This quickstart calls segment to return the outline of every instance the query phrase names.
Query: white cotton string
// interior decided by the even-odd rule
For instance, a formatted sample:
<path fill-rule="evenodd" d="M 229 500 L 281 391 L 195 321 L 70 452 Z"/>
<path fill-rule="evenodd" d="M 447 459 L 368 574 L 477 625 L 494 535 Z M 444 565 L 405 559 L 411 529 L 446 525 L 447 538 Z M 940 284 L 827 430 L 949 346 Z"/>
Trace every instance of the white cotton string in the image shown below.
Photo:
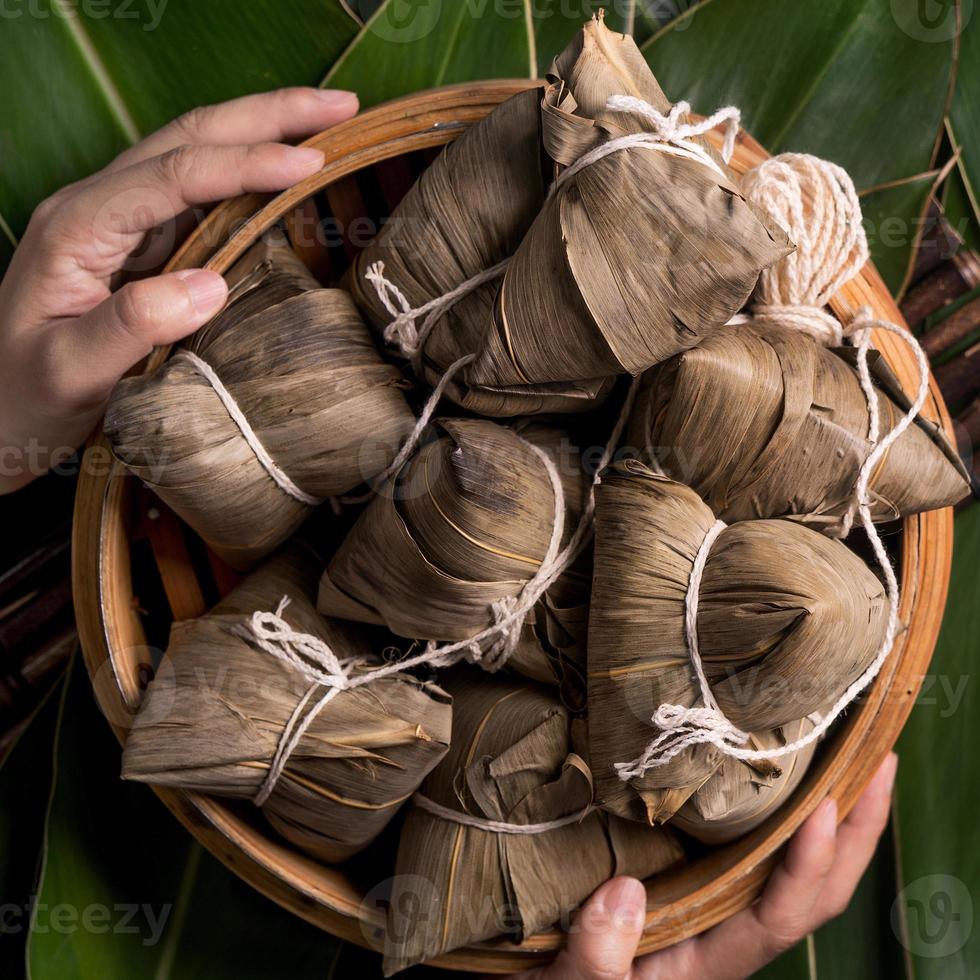
<path fill-rule="evenodd" d="M 868 441 L 871 447 L 858 472 L 850 505 L 842 518 L 838 535 L 845 538 L 857 518 L 867 534 L 885 581 L 889 613 L 882 642 L 871 664 L 841 695 L 825 714 L 809 716 L 815 726 L 810 733 L 777 749 L 744 749 L 745 735 L 729 724 L 718 710 L 701 669 L 697 647 L 696 620 L 692 619 L 689 590 L 685 624 L 688 644 L 705 707 L 688 709 L 676 705 L 662 704 L 651 720 L 662 730 L 635 761 L 615 765 L 622 780 L 640 777 L 695 744 L 710 743 L 728 756 L 747 761 L 770 759 L 797 752 L 818 740 L 880 672 L 891 651 L 899 625 L 900 594 L 897 578 L 871 514 L 870 481 L 889 448 L 915 421 L 928 396 L 929 362 L 913 335 L 895 324 L 875 318 L 870 308 L 862 307 L 845 327 L 824 308 L 839 288 L 859 273 L 870 257 L 857 194 L 847 173 L 835 165 L 806 154 L 786 154 L 764 162 L 743 178 L 743 190 L 749 200 L 771 213 L 797 244 L 799 249 L 761 274 L 750 316 L 738 315 L 730 321 L 733 325 L 760 320 L 789 324 L 812 335 L 818 342 L 839 347 L 847 337 L 856 345 L 858 377 L 868 406 Z M 917 391 L 911 406 L 892 430 L 882 437 L 878 397 L 867 361 L 874 329 L 886 331 L 900 338 L 912 350 L 919 372 Z"/>
<path fill-rule="evenodd" d="M 653 130 L 614 138 L 598 145 L 586 153 L 563 171 L 551 186 L 551 194 L 585 168 L 614 153 L 629 149 L 642 148 L 690 159 L 709 167 L 726 184 L 732 180 L 703 146 L 692 141 L 693 137 L 700 136 L 721 125 L 726 126 L 721 158 L 727 163 L 733 153 L 740 122 L 740 111 L 732 106 L 724 107 L 700 122 L 694 123 L 682 122 L 682 117 L 691 111 L 689 104 L 683 101 L 674 105 L 668 114 L 664 114 L 642 99 L 624 95 L 613 95 L 607 101 L 606 108 L 611 111 L 634 113 L 642 116 L 654 126 Z"/>
<path fill-rule="evenodd" d="M 421 353 L 431 331 L 442 315 L 458 301 L 482 285 L 501 277 L 510 259 L 505 259 L 494 266 L 473 276 L 454 289 L 427 302 L 418 307 L 413 308 L 402 290 L 384 275 L 384 262 L 379 260 L 369 265 L 364 278 L 373 285 L 379 300 L 393 319 L 384 329 L 384 340 L 397 347 L 403 356 L 412 361 L 414 370 L 419 373 Z M 422 327 L 416 327 L 416 322 L 421 319 Z"/>
<path fill-rule="evenodd" d="M 543 580 L 551 581 L 557 563 L 564 526 L 565 503 L 563 489 L 557 467 L 542 449 L 528 442 L 528 446 L 542 462 L 548 474 L 554 496 L 555 514 L 548 550 L 534 577 L 526 584 L 519 597 L 503 599 L 492 604 L 493 625 L 464 641 L 442 646 L 430 643 L 421 654 L 355 675 L 353 669 L 365 662 L 357 659 L 340 660 L 320 637 L 294 630 L 282 616 L 290 601 L 285 595 L 274 612 L 256 610 L 245 622 L 231 627 L 230 632 L 272 656 L 288 668 L 298 672 L 312 683 L 292 713 L 283 731 L 265 779 L 254 799 L 255 805 L 263 805 L 277 784 L 291 755 L 319 713 L 340 691 L 349 690 L 424 665 L 444 667 L 464 659 L 477 663 L 489 672 L 494 672 L 504 665 L 518 642 L 524 620 L 544 590 L 539 584 Z M 315 691 L 322 687 L 328 689 L 310 710 L 303 714 Z"/>
<path fill-rule="evenodd" d="M 446 389 L 458 371 L 474 359 L 474 355 L 466 355 L 452 364 L 441 377 L 437 385 L 426 402 L 413 430 L 392 462 L 373 482 L 378 485 L 398 473 L 417 447 Z"/>
<path fill-rule="evenodd" d="M 887 321 L 875 319 L 869 307 L 861 307 L 844 333 L 857 341 L 857 367 L 862 389 L 867 399 L 869 415 L 868 439 L 873 447 L 861 466 L 855 485 L 853 502 L 842 522 L 845 536 L 857 515 L 871 544 L 885 581 L 888 604 L 888 617 L 882 642 L 873 660 L 862 674 L 854 680 L 807 735 L 775 749 L 753 750 L 742 748 L 746 735 L 733 727 L 726 729 L 727 719 L 709 705 L 713 701 L 702 671 L 698 671 L 696 621 L 692 620 L 690 604 L 686 606 L 685 632 L 706 708 L 688 709 L 676 705 L 662 704 L 651 720 L 662 730 L 638 758 L 628 763 L 614 764 L 623 781 L 643 776 L 649 770 L 663 765 L 690 746 L 709 742 L 727 756 L 746 761 L 772 759 L 797 752 L 818 740 L 850 705 L 877 677 L 890 653 L 899 627 L 900 590 L 896 575 L 872 516 L 871 508 L 870 481 L 878 465 L 893 443 L 914 423 L 928 396 L 929 363 L 919 344 L 907 330 Z M 890 432 L 881 437 L 878 403 L 867 360 L 873 329 L 886 330 L 904 341 L 913 353 L 920 373 L 916 395 L 909 409 Z M 703 544 L 698 557 L 706 553 Z"/>
<path fill-rule="evenodd" d="M 355 658 L 339 659 L 321 638 L 295 630 L 281 617 L 291 600 L 284 595 L 275 612 L 256 611 L 243 623 L 232 626 L 229 631 L 272 656 L 289 669 L 297 672 L 312 684 L 299 702 L 287 722 L 266 776 L 254 799 L 255 805 L 261 806 L 266 802 L 282 774 L 289 758 L 321 710 L 340 691 L 351 686 L 351 672 L 365 661 Z M 327 691 L 299 723 L 304 710 L 315 692 L 322 687 Z"/>
<path fill-rule="evenodd" d="M 661 733 L 649 743 L 642 754 L 631 762 L 613 764 L 622 781 L 642 776 L 650 769 L 664 764 L 690 746 L 707 741 L 720 745 L 743 745 L 750 736 L 736 728 L 722 712 L 713 695 L 704 670 L 699 648 L 697 621 L 700 586 L 712 545 L 728 525 L 719 520 L 714 523 L 705 536 L 694 559 L 685 596 L 685 639 L 691 663 L 698 683 L 702 705 L 688 708 L 681 705 L 662 703 L 653 717 L 653 722 L 661 729 Z"/>
<path fill-rule="evenodd" d="M 591 805 L 578 812 L 546 822 L 523 824 L 515 824 L 483 818 L 442 806 L 419 792 L 412 797 L 414 805 L 440 818 L 459 824 L 488 832 L 515 835 L 536 835 L 581 822 L 598 808 Z"/>
<path fill-rule="evenodd" d="M 613 153 L 632 148 L 646 148 L 691 159 L 710 168 L 725 182 L 731 179 L 704 147 L 691 140 L 721 125 L 726 126 L 722 156 L 726 163 L 731 159 L 739 127 L 740 111 L 731 106 L 720 109 L 709 117 L 697 123 L 683 122 L 681 118 L 691 111 L 688 102 L 679 102 L 665 115 L 643 100 L 626 95 L 613 95 L 607 101 L 607 110 L 640 114 L 654 126 L 653 131 L 617 137 L 600 144 L 564 170 L 552 184 L 548 194 L 553 193 L 584 168 Z M 373 262 L 366 271 L 365 279 L 374 286 L 378 299 L 393 319 L 384 329 L 384 339 L 397 347 L 419 373 L 424 345 L 435 324 L 455 303 L 485 283 L 496 280 L 503 275 L 510 261 L 509 257 L 471 277 L 455 288 L 416 307 L 412 307 L 405 293 L 384 274 L 384 261 Z"/>
<path fill-rule="evenodd" d="M 288 475 L 274 461 L 257 436 L 241 409 L 212 366 L 192 351 L 182 348 L 176 356 L 183 357 L 190 362 L 201 375 L 207 380 L 260 463 L 277 485 L 287 494 L 297 500 L 312 507 L 319 506 L 323 501 L 319 498 L 306 493 L 297 486 Z"/>
<path fill-rule="evenodd" d="M 266 801 L 284 771 L 287 761 L 320 711 L 342 690 L 348 690 L 423 666 L 443 668 L 467 659 L 491 673 L 503 668 L 518 642 L 525 619 L 541 597 L 578 556 L 590 538 L 595 504 L 595 490 L 601 471 L 610 463 L 628 419 L 639 387 L 639 379 L 633 379 L 624 401 L 622 409 L 594 473 L 581 519 L 565 548 L 561 550 L 566 504 L 559 469 L 544 450 L 524 440 L 543 464 L 549 476 L 556 510 L 549 545 L 542 563 L 518 596 L 501 599 L 490 605 L 494 623 L 466 640 L 440 645 L 430 642 L 420 654 L 354 675 L 353 670 L 364 661 L 338 659 L 321 638 L 296 631 L 281 617 L 290 600 L 284 596 L 275 612 L 257 611 L 230 631 L 309 678 L 312 684 L 289 719 L 267 775 L 254 801 L 260 806 Z M 318 685 L 328 689 L 297 726 L 297 722 Z"/>
<path fill-rule="evenodd" d="M 750 312 L 755 319 L 785 323 L 811 334 L 818 342 L 839 347 L 843 339 L 840 322 L 824 308 L 840 287 L 858 275 L 870 256 L 857 192 L 848 173 L 835 164 L 807 154 L 787 153 L 769 159 L 746 173 L 742 181 L 742 192 L 748 200 L 771 215 L 797 246 L 796 250 L 761 273 Z"/>

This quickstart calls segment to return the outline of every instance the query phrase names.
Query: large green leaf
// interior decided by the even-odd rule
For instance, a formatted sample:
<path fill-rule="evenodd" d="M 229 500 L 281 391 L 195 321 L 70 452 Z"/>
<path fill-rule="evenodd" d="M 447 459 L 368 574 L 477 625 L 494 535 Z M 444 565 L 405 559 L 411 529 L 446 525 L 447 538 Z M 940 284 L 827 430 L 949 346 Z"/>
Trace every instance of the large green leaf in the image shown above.
<path fill-rule="evenodd" d="M 929 200 L 936 184 L 937 174 L 932 172 L 869 192 L 861 197 L 862 212 L 873 260 L 891 292 L 898 295 L 906 282 L 913 261 L 915 248 L 921 232 Z"/>
<path fill-rule="evenodd" d="M 21 234 L 35 205 L 60 187 L 97 169 L 127 145 L 137 133 L 127 112 L 119 109 L 117 95 L 102 74 L 94 70 L 87 47 L 79 43 L 78 20 L 59 16 L 51 0 L 39 0 L 17 18 L 4 19 L 0 35 L 0 88 L 5 106 L 0 116 L 0 209 L 14 234 Z"/>
<path fill-rule="evenodd" d="M 697 4 L 699 0 L 636 0 L 633 21 L 632 33 L 638 44 L 645 44 L 659 30 L 672 20 L 678 17 Z M 686 20 L 678 23 L 677 29 L 683 31 L 691 22 Z"/>
<path fill-rule="evenodd" d="M 504 77 L 539 77 L 592 15 L 604 9 L 609 28 L 628 33 L 633 20 L 635 0 L 504 0 L 385 0 L 381 3 L 361 1 L 352 7 L 359 15 L 369 15 L 358 37 L 328 74 L 323 84 L 357 89 L 365 106 L 422 89 L 455 82 Z"/>
<path fill-rule="evenodd" d="M 63 681 L 59 681 L 32 717 L 29 724 L 0 765 L 0 897 L 5 911 L 0 918 L 0 976 L 14 978 L 22 972 L 32 896 L 36 883 L 45 811 L 51 782 L 52 749 L 64 690 Z"/>
<path fill-rule="evenodd" d="M 0 277 L 2 277 L 12 257 L 17 244 L 17 240 L 9 226 L 0 213 Z"/>
<path fill-rule="evenodd" d="M 139 977 L 180 980 L 212 980 L 216 977 L 267 980 L 271 977 L 325 980 L 338 943 L 260 896 L 200 849 L 146 787 L 119 780 L 119 751 L 93 701 L 83 667 L 78 663 L 70 680 L 55 750 L 55 779 L 44 829 L 44 861 L 27 952 L 32 980 L 129 980 Z"/>
<path fill-rule="evenodd" d="M 324 79 L 323 85 L 357 90 L 365 107 L 418 90 L 450 83 L 495 77 L 525 77 L 535 73 L 534 50 L 529 35 L 530 10 L 512 2 L 500 4 L 485 0 L 384 0 Z"/>
<path fill-rule="evenodd" d="M 974 980 L 980 973 L 980 930 L 974 927 L 976 896 L 980 895 L 980 852 L 973 846 L 980 809 L 980 758 L 974 749 L 980 729 L 980 694 L 976 682 L 976 666 L 980 657 L 980 577 L 977 573 L 977 556 L 980 552 L 980 506 L 975 505 L 958 514 L 951 588 L 943 626 L 931 667 L 898 747 L 900 762 L 897 783 L 898 839 L 904 890 L 897 901 L 908 919 L 907 943 L 916 980 Z"/>
<path fill-rule="evenodd" d="M 66 0 L 35 0 L 15 6 L 17 16 L 4 16 L 0 33 L 0 87 L 5 105 L 0 120 L 0 210 L 15 235 L 21 233 L 34 206 L 57 189 L 100 168 L 128 144 L 192 106 L 289 84 L 314 84 L 356 33 L 357 23 L 338 0 L 207 0 L 118 0 L 80 4 Z"/>
<path fill-rule="evenodd" d="M 977 13 L 973 0 L 962 0 L 960 14 L 960 42 L 959 63 L 955 91 L 950 113 L 951 128 L 959 145 L 963 147 L 962 165 L 964 178 L 973 193 L 974 217 L 980 217 L 976 213 L 977 195 L 980 195 L 980 28 L 975 20 Z M 941 24 L 948 33 L 951 19 L 947 16 Z"/>
<path fill-rule="evenodd" d="M 946 119 L 946 135 L 953 150 L 959 153 L 955 168 L 946 181 L 943 188 L 943 202 L 947 216 L 967 244 L 976 249 L 980 240 L 980 185 L 975 183 L 970 165 L 980 157 L 980 147 L 975 142 L 964 146 L 951 118 Z M 980 64 L 960 64 L 958 91 L 964 89 L 963 72 L 969 72 L 975 83 L 980 83 Z"/>
<path fill-rule="evenodd" d="M 95 48 L 125 98 L 137 126 L 146 133 L 192 107 L 292 84 L 315 84 L 354 37 L 359 26 L 338 0 L 196 0 L 138 0 L 130 5 L 137 16 L 127 19 L 112 17 L 86 22 Z"/>
<path fill-rule="evenodd" d="M 924 43 L 914 0 L 821 0 L 820 4 L 788 0 L 709 0 L 696 5 L 653 37 L 644 50 L 670 98 L 688 100 L 702 113 L 732 102 L 743 109 L 743 125 L 772 152 L 787 150 L 807 151 L 833 160 L 848 169 L 859 187 L 868 187 L 928 171 L 936 135 L 941 124 L 953 52 L 952 39 Z"/>

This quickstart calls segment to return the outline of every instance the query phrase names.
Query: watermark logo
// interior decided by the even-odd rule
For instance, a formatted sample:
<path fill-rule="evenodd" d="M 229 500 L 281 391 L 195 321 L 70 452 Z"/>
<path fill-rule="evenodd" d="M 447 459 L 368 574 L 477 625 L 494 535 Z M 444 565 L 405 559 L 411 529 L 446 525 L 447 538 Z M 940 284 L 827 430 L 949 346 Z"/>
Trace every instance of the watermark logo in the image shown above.
<path fill-rule="evenodd" d="M 387 931 L 389 944 L 402 945 L 411 938 L 411 930 L 420 928 L 429 915 L 437 915 L 441 903 L 439 894 L 432 881 L 420 875 L 402 874 L 384 880 L 371 889 L 365 896 L 361 904 L 361 913 L 358 917 L 363 935 L 369 947 L 379 951 L 386 946 L 385 936 Z"/>
<path fill-rule="evenodd" d="M 139 700 L 143 707 L 139 716 L 141 725 L 147 726 L 166 722 L 172 712 L 176 698 L 177 688 L 176 676 L 171 661 L 162 658 L 162 652 L 156 648 L 145 646 L 137 646 L 127 651 L 127 661 L 136 664 L 133 675 L 123 682 L 129 701 Z M 120 699 L 105 697 L 100 699 L 100 704 L 107 719 L 114 727 L 128 731 L 135 724 L 137 716 L 134 705 L 122 703 Z M 99 667 L 92 678 L 96 691 L 112 690 L 120 686 L 114 663 L 107 659 Z M 153 697 L 145 697 L 152 681 Z M 135 692 L 130 689 L 129 684 L 135 685 Z M 159 661 L 159 667 L 153 667 Z"/>
<path fill-rule="evenodd" d="M 436 27 L 443 13 L 443 0 L 391 0 L 368 22 L 367 29 L 382 40 L 393 43 L 411 43 L 427 37 Z"/>
<path fill-rule="evenodd" d="M 897 896 L 891 910 L 891 922 L 894 933 L 913 955 L 926 958 L 943 958 L 957 953 L 967 942 L 972 932 L 974 912 L 971 894 L 965 883 L 954 875 L 932 874 L 920 878 L 908 884 Z"/>
<path fill-rule="evenodd" d="M 891 0 L 891 11 L 894 21 L 903 32 L 913 39 L 927 43 L 941 43 L 949 41 L 962 31 L 970 20 L 973 12 L 973 0 L 959 0 L 959 15 L 956 0 Z"/>

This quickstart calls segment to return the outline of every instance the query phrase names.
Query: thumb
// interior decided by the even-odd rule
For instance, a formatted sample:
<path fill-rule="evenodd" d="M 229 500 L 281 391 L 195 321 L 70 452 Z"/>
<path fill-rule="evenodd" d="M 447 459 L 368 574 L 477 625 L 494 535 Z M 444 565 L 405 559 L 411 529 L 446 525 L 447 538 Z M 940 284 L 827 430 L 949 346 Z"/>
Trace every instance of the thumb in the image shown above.
<path fill-rule="evenodd" d="M 94 404 L 104 400 L 118 379 L 148 354 L 154 346 L 175 342 L 201 327 L 221 309 L 227 299 L 228 289 L 222 275 L 208 270 L 185 270 L 127 284 L 95 308 L 73 322 L 61 324 L 60 363 L 54 369 L 73 379 L 71 395 L 77 405 Z"/>
<path fill-rule="evenodd" d="M 610 980 L 629 977 L 633 960 L 642 934 L 646 909 L 646 894 L 643 885 L 635 878 L 619 877 L 606 882 L 589 900 L 570 929 L 568 945 L 546 976 L 555 980 Z"/>

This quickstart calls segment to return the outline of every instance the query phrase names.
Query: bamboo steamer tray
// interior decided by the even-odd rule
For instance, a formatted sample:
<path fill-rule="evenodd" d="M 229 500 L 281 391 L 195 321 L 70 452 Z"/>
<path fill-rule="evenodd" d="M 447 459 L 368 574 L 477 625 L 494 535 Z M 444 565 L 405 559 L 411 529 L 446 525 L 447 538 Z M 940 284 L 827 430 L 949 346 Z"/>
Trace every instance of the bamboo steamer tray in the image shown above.
<path fill-rule="evenodd" d="M 731 844 L 710 849 L 681 868 L 647 881 L 648 916 L 640 951 L 649 953 L 705 930 L 755 901 L 785 842 L 827 794 L 836 798 L 843 818 L 898 737 L 930 663 L 944 608 L 952 553 L 952 511 L 947 509 L 907 518 L 891 543 L 902 587 L 901 618 L 907 625 L 877 681 L 834 731 L 791 801 L 759 828 Z M 169 264 L 170 270 L 205 265 L 223 273 L 260 236 L 278 225 L 306 264 L 325 283 L 338 279 L 358 249 L 358 234 L 372 227 L 361 219 L 387 215 L 435 154 L 505 99 L 538 82 L 517 80 L 470 83 L 421 93 L 379 106 L 308 141 L 327 155 L 323 172 L 276 196 L 250 195 L 225 202 L 210 214 Z M 197 616 L 236 579 L 181 522 L 111 458 L 101 433 L 89 441 L 75 508 L 73 576 L 77 620 L 86 662 L 100 706 L 122 743 L 152 670 L 137 585 L 156 575 L 169 607 L 142 611 L 170 620 Z M 369 884 L 343 867 L 324 866 L 287 846 L 252 811 L 197 794 L 157 788 L 156 793 L 203 845 L 246 881 L 304 919 L 345 940 L 371 947 L 382 925 L 382 912 L 364 899 Z M 563 944 L 562 932 L 553 930 L 530 937 L 519 946 L 502 940 L 468 947 L 441 956 L 435 965 L 466 970 L 503 973 L 546 963 Z M 901 315 L 871 263 L 830 302 L 839 317 L 867 303 L 878 316 L 901 324 Z M 899 338 L 877 331 L 874 341 L 907 391 L 915 390 L 915 361 Z M 740 134 L 731 166 L 741 174 L 768 156 L 745 132 Z M 923 413 L 951 432 L 949 417 L 934 382 Z M 343 233 L 336 242 L 314 241 L 308 230 L 331 216 Z M 164 348 L 152 353 L 142 370 L 154 370 L 170 353 Z"/>

